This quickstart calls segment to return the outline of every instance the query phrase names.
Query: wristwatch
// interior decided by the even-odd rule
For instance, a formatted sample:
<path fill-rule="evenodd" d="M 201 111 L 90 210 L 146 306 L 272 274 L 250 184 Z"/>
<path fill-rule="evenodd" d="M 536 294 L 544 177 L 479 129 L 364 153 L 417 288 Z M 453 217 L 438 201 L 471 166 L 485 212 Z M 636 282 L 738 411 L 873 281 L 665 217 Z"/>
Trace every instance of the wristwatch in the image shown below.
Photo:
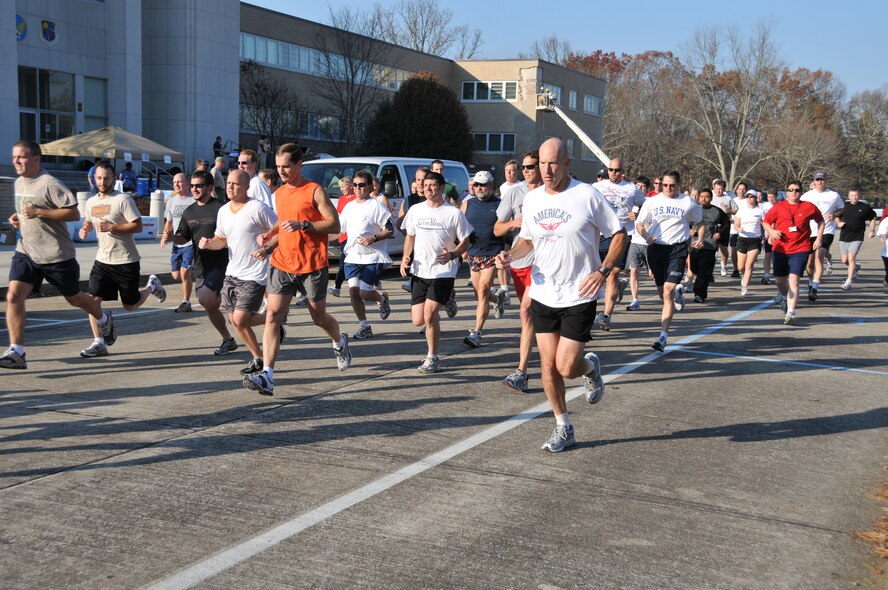
<path fill-rule="evenodd" d="M 308 230 L 310 226 L 310 222 L 308 221 L 303 220 L 301 223 L 301 228 L 303 231 Z"/>
<path fill-rule="evenodd" d="M 597 271 L 602 274 L 605 278 L 607 278 L 611 272 L 611 269 L 607 268 L 604 264 L 602 264 L 598 267 Z"/>

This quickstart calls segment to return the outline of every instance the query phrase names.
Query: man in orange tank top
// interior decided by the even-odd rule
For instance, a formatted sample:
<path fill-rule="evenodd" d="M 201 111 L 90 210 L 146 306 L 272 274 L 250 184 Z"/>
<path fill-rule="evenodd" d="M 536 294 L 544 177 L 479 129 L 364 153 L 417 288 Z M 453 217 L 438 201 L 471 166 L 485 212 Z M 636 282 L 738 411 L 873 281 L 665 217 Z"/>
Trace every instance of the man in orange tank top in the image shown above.
<path fill-rule="evenodd" d="M 291 143 L 280 146 L 275 155 L 276 167 L 283 184 L 275 193 L 278 221 L 270 231 L 257 237 L 261 247 L 254 255 L 270 257 L 270 264 L 267 287 L 268 301 L 263 343 L 263 371 L 244 377 L 244 387 L 266 395 L 273 395 L 274 366 L 279 350 L 279 332 L 294 294 L 303 286 L 308 298 L 308 307 L 312 320 L 331 338 L 338 369 L 343 372 L 350 366 L 352 358 L 346 332 L 340 332 L 338 321 L 326 312 L 326 300 L 328 280 L 327 235 L 340 233 L 339 217 L 328 195 L 319 185 L 303 177 L 301 171 L 303 153 L 297 145 Z"/>

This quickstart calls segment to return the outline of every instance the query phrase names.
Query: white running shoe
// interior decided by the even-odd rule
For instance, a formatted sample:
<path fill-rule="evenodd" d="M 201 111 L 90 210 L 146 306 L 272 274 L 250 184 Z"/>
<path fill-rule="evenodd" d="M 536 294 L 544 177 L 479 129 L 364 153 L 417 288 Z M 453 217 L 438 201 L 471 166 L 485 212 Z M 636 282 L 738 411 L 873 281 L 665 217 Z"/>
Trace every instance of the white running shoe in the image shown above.
<path fill-rule="evenodd" d="M 659 352 L 664 352 L 667 345 L 667 337 L 663 336 L 659 336 L 657 340 L 652 346 L 653 349 Z"/>
<path fill-rule="evenodd" d="M 473 348 L 481 347 L 481 336 L 479 331 L 473 329 L 468 332 L 470 333 L 463 340 L 465 344 Z"/>
<path fill-rule="evenodd" d="M 92 358 L 102 356 L 108 356 L 109 353 L 106 345 L 95 340 L 89 347 L 85 349 L 80 352 L 80 356 L 86 358 Z"/>
<path fill-rule="evenodd" d="M 245 388 L 255 391 L 262 395 L 273 395 L 274 387 L 273 378 L 263 371 L 259 371 L 261 372 L 245 375 L 242 382 Z"/>
<path fill-rule="evenodd" d="M 845 280 L 840 287 L 843 290 L 850 290 L 852 286 L 852 281 L 850 280 Z"/>
<path fill-rule="evenodd" d="M 379 310 L 381 320 L 386 320 L 390 316 L 391 310 L 388 293 L 385 291 L 379 291 L 382 300 L 379 304 Z"/>
<path fill-rule="evenodd" d="M 166 298 L 166 292 L 159 278 L 156 275 L 152 274 L 149 277 L 148 282 L 146 286 L 152 289 L 152 293 L 158 301 L 159 303 L 163 303 Z"/>
<path fill-rule="evenodd" d="M 640 309 L 640 301 L 636 299 L 632 299 L 634 300 L 627 306 L 626 310 L 629 311 L 639 311 Z"/>
<path fill-rule="evenodd" d="M 561 452 L 567 448 L 576 445 L 573 426 L 556 425 L 555 429 L 547 442 L 542 447 L 543 450 L 547 450 L 553 453 Z"/>
<path fill-rule="evenodd" d="M 784 317 L 784 324 L 790 326 L 794 326 L 795 324 L 795 316 L 793 312 L 787 312 Z"/>
<path fill-rule="evenodd" d="M 349 342 L 348 335 L 344 332 L 340 332 L 340 341 L 345 340 L 345 344 L 341 349 L 334 347 L 333 349 L 337 364 L 338 371 L 344 371 L 348 369 L 352 361 L 352 354 L 349 347 Z"/>
<path fill-rule="evenodd" d="M 748 295 L 748 290 L 747 286 L 743 285 L 741 287 L 741 296 L 745 296 L 744 297 Z"/>
<path fill-rule="evenodd" d="M 371 338 L 373 334 L 371 326 L 369 324 L 365 327 L 360 327 L 358 331 L 353 335 L 353 338 L 360 340 Z"/>
<path fill-rule="evenodd" d="M 593 367 L 588 373 L 584 375 L 585 395 L 586 399 L 589 404 L 594 404 L 599 402 L 603 396 L 605 391 L 605 386 L 601 372 L 601 365 L 599 357 L 595 353 L 591 352 L 585 355 L 585 359 L 592 361 Z"/>
<path fill-rule="evenodd" d="M 673 297 L 674 304 L 676 311 L 680 311 L 684 308 L 685 302 L 683 294 L 683 289 L 681 285 L 678 285 L 675 289 Z"/>

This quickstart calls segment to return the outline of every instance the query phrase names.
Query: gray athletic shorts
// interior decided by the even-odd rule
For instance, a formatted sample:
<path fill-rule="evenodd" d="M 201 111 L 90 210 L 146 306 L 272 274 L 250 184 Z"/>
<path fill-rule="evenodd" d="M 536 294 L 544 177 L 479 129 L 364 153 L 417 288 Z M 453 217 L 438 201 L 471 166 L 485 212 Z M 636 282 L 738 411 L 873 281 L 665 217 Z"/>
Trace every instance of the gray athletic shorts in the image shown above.
<path fill-rule="evenodd" d="M 243 280 L 230 276 L 226 276 L 224 280 L 222 289 L 220 310 L 224 312 L 229 312 L 234 310 L 257 313 L 260 308 L 265 290 L 265 286 L 253 281 L 247 280 Z"/>
<path fill-rule="evenodd" d="M 842 255 L 853 254 L 858 254 L 862 246 L 863 241 L 856 241 L 850 242 L 840 241 L 840 252 Z"/>
<path fill-rule="evenodd" d="M 630 269 L 635 268 L 643 268 L 647 267 L 647 245 L 645 244 L 630 243 L 627 255 L 627 264 L 626 268 Z"/>
<path fill-rule="evenodd" d="M 303 290 L 310 301 L 320 301 L 325 299 L 329 280 L 327 267 L 305 274 L 296 274 L 285 272 L 270 264 L 267 288 L 269 294 L 284 295 L 292 296 Z"/>

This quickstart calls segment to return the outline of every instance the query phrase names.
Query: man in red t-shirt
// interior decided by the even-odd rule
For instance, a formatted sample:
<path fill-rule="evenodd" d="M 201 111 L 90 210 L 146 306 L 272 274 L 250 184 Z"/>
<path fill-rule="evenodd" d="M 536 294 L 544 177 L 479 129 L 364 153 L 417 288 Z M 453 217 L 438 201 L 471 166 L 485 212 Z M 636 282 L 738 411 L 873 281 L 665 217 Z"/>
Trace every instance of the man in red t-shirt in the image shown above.
<path fill-rule="evenodd" d="M 781 310 L 785 311 L 784 324 L 795 325 L 795 310 L 798 300 L 798 288 L 800 277 L 804 272 L 809 254 L 819 248 L 823 236 L 824 224 L 823 216 L 814 204 L 801 200 L 802 189 L 800 181 L 790 181 L 786 190 L 786 200 L 776 203 L 765 216 L 762 223 L 768 241 L 772 246 L 774 276 L 779 293 Z M 809 222 L 813 220 L 819 225 L 817 235 L 812 244 L 810 239 L 811 233 Z"/>

